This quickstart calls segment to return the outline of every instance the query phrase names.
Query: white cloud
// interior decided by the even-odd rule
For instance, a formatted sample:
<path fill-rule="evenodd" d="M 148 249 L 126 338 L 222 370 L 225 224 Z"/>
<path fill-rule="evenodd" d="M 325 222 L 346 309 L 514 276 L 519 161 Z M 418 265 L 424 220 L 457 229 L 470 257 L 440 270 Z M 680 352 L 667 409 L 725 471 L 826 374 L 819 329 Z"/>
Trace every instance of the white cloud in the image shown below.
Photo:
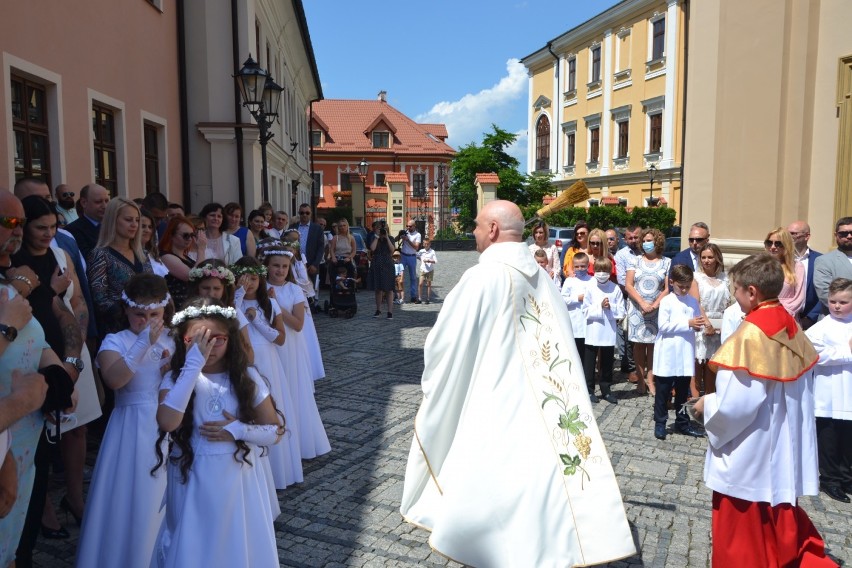
<path fill-rule="evenodd" d="M 490 132 L 492 123 L 506 130 L 511 131 L 524 127 L 518 132 L 519 138 L 508 152 L 521 160 L 521 172 L 526 168 L 526 114 L 524 110 L 528 87 L 528 78 L 527 71 L 517 58 L 507 60 L 506 67 L 507 73 L 493 86 L 473 94 L 467 94 L 456 101 L 443 101 L 436 104 L 427 112 L 417 116 L 415 120 L 422 123 L 444 123 L 447 127 L 449 136 L 448 143 L 453 147 L 458 148 L 471 142 L 481 143 L 483 133 Z"/>

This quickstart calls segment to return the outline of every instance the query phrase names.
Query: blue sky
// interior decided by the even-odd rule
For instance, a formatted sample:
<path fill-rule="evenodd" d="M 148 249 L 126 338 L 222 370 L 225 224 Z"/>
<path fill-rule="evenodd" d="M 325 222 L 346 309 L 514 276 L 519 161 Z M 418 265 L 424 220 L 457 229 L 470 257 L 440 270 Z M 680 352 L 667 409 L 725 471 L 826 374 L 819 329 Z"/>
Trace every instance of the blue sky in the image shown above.
<path fill-rule="evenodd" d="M 528 83 L 526 70 L 517 60 L 545 46 L 546 42 L 614 5 L 617 0 L 435 0 L 428 2 L 417 0 L 303 0 L 325 99 L 374 99 L 380 90 L 387 90 L 389 103 L 418 122 L 442 122 L 448 126 L 449 142 L 456 149 L 471 142 L 479 142 L 492 123 L 520 136 L 510 152 L 521 161 L 522 172 L 526 167 Z"/>

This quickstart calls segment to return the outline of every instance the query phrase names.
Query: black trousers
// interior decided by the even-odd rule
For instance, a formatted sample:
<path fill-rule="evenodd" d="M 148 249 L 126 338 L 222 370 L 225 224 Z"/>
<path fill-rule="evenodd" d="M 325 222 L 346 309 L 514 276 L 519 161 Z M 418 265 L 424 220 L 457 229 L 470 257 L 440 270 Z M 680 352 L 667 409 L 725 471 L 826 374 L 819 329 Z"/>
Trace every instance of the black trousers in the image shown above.
<path fill-rule="evenodd" d="M 42 429 L 34 458 L 35 476 L 22 534 L 16 553 L 16 568 L 31 568 L 33 552 L 41 525 L 41 520 L 47 495 L 51 457 L 56 450 L 56 445 L 49 443 L 46 438 Z"/>
<path fill-rule="evenodd" d="M 675 409 L 676 413 L 675 422 L 676 429 L 680 430 L 689 426 L 690 420 L 687 414 L 681 411 L 684 403 L 687 399 L 689 394 L 689 389 L 690 377 L 667 377 L 654 375 L 654 380 L 656 387 L 654 406 L 654 419 L 655 423 L 665 425 L 668 419 L 668 414 L 667 403 L 671 394 L 673 387 L 675 391 Z"/>
<path fill-rule="evenodd" d="M 587 387 L 589 394 L 594 394 L 595 374 L 595 365 L 599 350 L 600 352 L 600 373 L 599 384 L 602 397 L 610 394 L 613 375 L 614 358 L 615 346 L 597 346 L 585 344 L 583 354 L 583 365 Z"/>
<path fill-rule="evenodd" d="M 837 487 L 852 487 L 852 420 L 845 420 L 821 417 L 816 417 L 816 423 L 820 480 L 821 485 Z"/>

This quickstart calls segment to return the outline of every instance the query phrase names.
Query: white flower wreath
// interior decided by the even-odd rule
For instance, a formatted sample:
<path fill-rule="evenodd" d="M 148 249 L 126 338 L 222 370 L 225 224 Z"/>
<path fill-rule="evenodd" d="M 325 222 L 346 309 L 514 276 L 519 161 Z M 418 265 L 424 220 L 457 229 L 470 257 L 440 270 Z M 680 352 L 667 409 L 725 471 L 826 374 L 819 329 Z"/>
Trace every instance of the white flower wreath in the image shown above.
<path fill-rule="evenodd" d="M 219 315 L 228 319 L 236 319 L 236 310 L 231 307 L 224 307 L 213 305 L 199 307 L 189 307 L 175 314 L 172 319 L 172 325 L 176 326 L 188 319 L 192 319 L 210 315 Z"/>
<path fill-rule="evenodd" d="M 121 300 L 130 307 L 140 309 L 150 310 L 162 308 L 166 306 L 172 298 L 168 292 L 163 300 L 159 302 L 155 303 L 144 304 L 140 304 L 132 300 L 128 297 L 124 291 L 122 291 Z"/>
<path fill-rule="evenodd" d="M 235 285 L 235 276 L 228 268 L 222 267 L 215 267 L 209 264 L 194 268 L 190 270 L 188 275 L 190 281 L 199 280 L 207 278 L 216 278 L 227 281 L 229 285 Z"/>
<path fill-rule="evenodd" d="M 287 256 L 291 258 L 294 258 L 294 253 L 288 250 L 283 250 L 277 249 L 275 250 L 265 251 L 263 256 L 274 256 L 278 255 Z"/>

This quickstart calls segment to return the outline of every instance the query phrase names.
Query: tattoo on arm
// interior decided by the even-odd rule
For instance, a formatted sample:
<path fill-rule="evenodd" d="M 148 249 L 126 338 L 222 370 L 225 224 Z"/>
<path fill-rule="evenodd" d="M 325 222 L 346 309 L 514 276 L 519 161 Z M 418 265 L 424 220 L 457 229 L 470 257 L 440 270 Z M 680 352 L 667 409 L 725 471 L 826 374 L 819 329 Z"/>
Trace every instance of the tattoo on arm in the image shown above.
<path fill-rule="evenodd" d="M 71 356 L 78 357 L 82 351 L 83 338 L 78 321 L 73 314 L 64 303 L 59 296 L 54 298 L 53 307 L 53 311 L 58 320 L 62 332 L 65 349 L 65 356 Z"/>

